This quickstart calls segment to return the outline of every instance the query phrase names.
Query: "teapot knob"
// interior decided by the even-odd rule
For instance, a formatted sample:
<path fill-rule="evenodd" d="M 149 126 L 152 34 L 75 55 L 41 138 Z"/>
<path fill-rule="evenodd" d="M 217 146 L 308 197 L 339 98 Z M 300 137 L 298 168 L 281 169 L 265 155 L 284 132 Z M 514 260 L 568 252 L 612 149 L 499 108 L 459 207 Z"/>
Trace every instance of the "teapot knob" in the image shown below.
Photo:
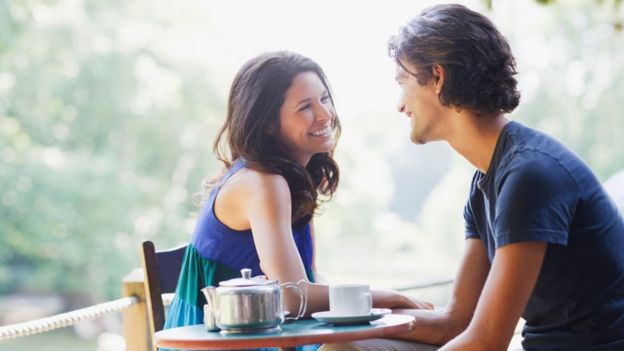
<path fill-rule="evenodd" d="M 247 268 L 243 268 L 245 269 L 241 269 L 241 274 L 243 279 L 250 279 L 251 277 L 251 269 Z"/>

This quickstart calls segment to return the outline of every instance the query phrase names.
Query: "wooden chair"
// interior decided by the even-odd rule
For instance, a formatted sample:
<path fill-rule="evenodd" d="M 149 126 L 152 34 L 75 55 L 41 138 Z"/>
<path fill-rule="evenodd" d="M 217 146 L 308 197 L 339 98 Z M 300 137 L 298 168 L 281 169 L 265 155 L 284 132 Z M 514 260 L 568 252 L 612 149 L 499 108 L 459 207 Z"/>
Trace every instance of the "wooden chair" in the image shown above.
<path fill-rule="evenodd" d="M 174 293 L 176 288 L 185 252 L 188 245 L 185 245 L 168 250 L 162 251 L 156 251 L 154 245 L 151 241 L 144 241 L 140 248 L 142 265 L 144 276 L 144 281 L 146 301 L 146 307 L 148 315 L 148 322 L 150 330 L 150 340 L 153 340 L 154 333 L 163 329 L 165 318 L 165 312 L 162 294 Z M 156 347 L 152 346 L 155 351 Z"/>

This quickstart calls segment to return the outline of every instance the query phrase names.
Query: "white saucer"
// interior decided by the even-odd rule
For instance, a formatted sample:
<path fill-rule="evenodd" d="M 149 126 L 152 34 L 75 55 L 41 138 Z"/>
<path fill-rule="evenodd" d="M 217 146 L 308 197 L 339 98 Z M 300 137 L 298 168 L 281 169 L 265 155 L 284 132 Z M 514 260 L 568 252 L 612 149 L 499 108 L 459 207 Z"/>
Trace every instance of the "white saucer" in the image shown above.
<path fill-rule="evenodd" d="M 332 311 L 316 312 L 310 316 L 320 322 L 331 324 L 340 325 L 359 324 L 368 322 L 376 320 L 382 318 L 384 315 L 392 313 L 390 309 L 378 308 L 373 308 L 370 314 L 346 316 L 342 315 L 343 316 L 332 314 Z"/>

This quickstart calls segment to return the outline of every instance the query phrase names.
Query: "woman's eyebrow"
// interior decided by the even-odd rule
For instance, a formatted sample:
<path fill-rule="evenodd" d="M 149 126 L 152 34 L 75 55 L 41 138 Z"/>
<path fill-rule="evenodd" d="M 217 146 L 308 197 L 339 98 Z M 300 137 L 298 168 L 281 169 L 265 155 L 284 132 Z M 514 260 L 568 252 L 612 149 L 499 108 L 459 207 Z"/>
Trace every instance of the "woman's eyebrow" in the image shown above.
<path fill-rule="evenodd" d="M 306 98 L 298 102 L 295 106 L 298 107 L 303 104 L 306 103 L 307 103 L 314 99 L 312 98 Z M 322 97 L 329 96 L 329 94 L 328 90 L 323 90 L 320 95 Z"/>
<path fill-rule="evenodd" d="M 307 103 L 313 99 L 311 98 L 308 98 L 304 99 L 300 101 L 296 104 L 296 107 L 298 107 L 306 103 Z"/>

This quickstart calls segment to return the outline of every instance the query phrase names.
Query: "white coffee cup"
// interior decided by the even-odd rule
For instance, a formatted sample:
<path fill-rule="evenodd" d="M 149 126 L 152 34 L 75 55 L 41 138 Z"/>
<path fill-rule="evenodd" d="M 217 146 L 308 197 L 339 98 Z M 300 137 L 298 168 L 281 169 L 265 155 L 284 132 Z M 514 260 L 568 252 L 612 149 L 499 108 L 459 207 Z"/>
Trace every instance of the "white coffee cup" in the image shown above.
<path fill-rule="evenodd" d="M 363 284 L 342 284 L 338 285 L 329 285 L 329 293 L 330 311 L 332 315 L 341 316 L 348 316 L 367 315 L 371 313 L 372 305 L 372 297 L 369 285 Z"/>

